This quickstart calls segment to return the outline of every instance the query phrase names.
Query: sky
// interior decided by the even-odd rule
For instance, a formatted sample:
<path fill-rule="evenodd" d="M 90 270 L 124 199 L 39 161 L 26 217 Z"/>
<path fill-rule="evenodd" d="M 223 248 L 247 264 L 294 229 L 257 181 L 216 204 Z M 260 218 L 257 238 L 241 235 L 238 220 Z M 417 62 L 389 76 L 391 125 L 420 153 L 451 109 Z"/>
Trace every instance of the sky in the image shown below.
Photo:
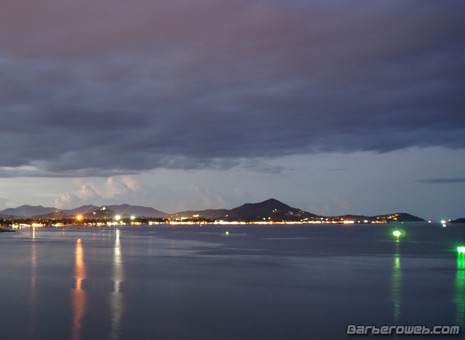
<path fill-rule="evenodd" d="M 276 0 L 155 0 L 86 0 L 3 0 L 0 18 L 0 209 L 27 204 L 72 208 L 85 204 L 138 204 L 169 212 L 191 209 L 229 208 L 274 197 L 292 206 L 318 214 L 335 215 L 354 213 L 369 215 L 405 211 L 428 219 L 465 218 L 465 1 L 348 0 L 334 1 Z"/>

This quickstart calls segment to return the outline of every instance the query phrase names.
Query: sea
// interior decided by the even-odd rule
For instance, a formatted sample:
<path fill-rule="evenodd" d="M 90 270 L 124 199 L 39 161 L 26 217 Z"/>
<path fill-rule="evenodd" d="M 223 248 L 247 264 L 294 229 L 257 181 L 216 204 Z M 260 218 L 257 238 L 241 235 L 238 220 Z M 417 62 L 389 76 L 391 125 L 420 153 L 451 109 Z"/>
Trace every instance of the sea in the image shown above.
<path fill-rule="evenodd" d="M 396 338 L 413 339 L 461 338 L 465 336 L 465 255 L 459 251 L 465 244 L 465 224 L 416 223 L 391 223 L 379 225 L 333 225 L 151 226 L 28 228 L 12 233 L 0 233 L 0 339 L 73 339 L 125 339 L 129 340 L 148 339 L 366 339 Z M 400 335 L 408 326 L 422 326 L 417 330 L 439 330 L 446 333 L 459 326 L 460 335 Z M 373 334 L 346 334 L 368 330 L 359 326 L 390 327 L 391 336 Z M 394 236 L 393 231 L 400 231 L 400 236 Z"/>

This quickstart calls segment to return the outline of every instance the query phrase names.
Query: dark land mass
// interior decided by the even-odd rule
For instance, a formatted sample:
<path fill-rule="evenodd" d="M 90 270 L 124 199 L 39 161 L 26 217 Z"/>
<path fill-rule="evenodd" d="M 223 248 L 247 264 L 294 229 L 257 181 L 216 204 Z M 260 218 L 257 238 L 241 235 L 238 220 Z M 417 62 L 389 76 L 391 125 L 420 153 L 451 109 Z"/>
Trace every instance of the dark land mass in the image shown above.
<path fill-rule="evenodd" d="M 416 216 L 406 213 L 392 213 L 394 214 L 380 215 L 373 216 L 355 215 L 346 215 L 338 216 L 339 218 L 349 220 L 365 220 L 369 221 L 382 220 L 390 220 L 402 222 L 425 222 L 425 220 Z"/>
<path fill-rule="evenodd" d="M 191 211 L 192 210 L 178 212 L 170 215 L 171 218 L 192 217 L 198 215 L 200 219 L 201 218 L 208 219 L 214 219 L 212 220 L 225 218 L 228 216 L 229 210 L 227 209 L 209 209 L 205 210 Z"/>
<path fill-rule="evenodd" d="M 86 205 L 73 209 L 62 210 L 63 213 L 69 216 L 84 215 L 96 210 L 98 210 L 100 207 L 92 205 Z"/>
<path fill-rule="evenodd" d="M 196 215 L 201 219 L 214 220 L 220 219 L 225 220 L 257 221 L 262 220 L 282 221 L 285 220 L 301 220 L 307 218 L 314 218 L 318 216 L 297 208 L 293 208 L 273 198 L 262 202 L 256 203 L 247 203 L 232 209 L 224 209 L 192 211 L 187 211 L 181 212 L 171 215 L 172 218 L 187 217 L 192 217 Z"/>
<path fill-rule="evenodd" d="M 453 220 L 449 223 L 464 223 L 465 225 L 465 218 L 459 218 L 457 219 Z"/>
<path fill-rule="evenodd" d="M 160 218 L 169 217 L 169 214 L 163 212 L 153 208 L 149 207 L 140 206 L 136 206 L 125 204 L 120 205 L 109 205 L 105 207 L 111 210 L 120 215 L 125 217 L 128 216 L 149 217 Z"/>
<path fill-rule="evenodd" d="M 351 220 L 359 222 L 368 221 L 414 222 L 424 222 L 425 220 L 416 216 L 406 213 L 396 213 L 372 216 L 354 215 L 348 215 L 332 217 L 330 216 L 321 216 L 299 209 L 291 207 L 275 199 L 269 199 L 265 201 L 257 203 L 248 203 L 232 209 L 213 209 L 193 211 L 185 211 L 176 213 L 171 215 L 172 219 L 186 218 L 212 220 L 241 221 L 258 221 L 262 220 L 275 221 L 296 221 L 307 220 L 311 221 L 320 220 L 332 220 L 336 221 Z"/>
<path fill-rule="evenodd" d="M 111 205 L 99 207 L 92 205 L 86 205 L 73 209 L 68 209 L 62 210 L 55 208 L 36 206 L 31 206 L 25 205 L 15 208 L 9 208 L 0 212 L 2 218 L 22 219 L 23 218 L 50 219 L 60 219 L 73 218 L 78 215 L 82 215 L 87 218 L 100 217 L 104 215 L 108 218 L 110 213 L 114 215 L 117 214 L 123 217 L 137 216 L 138 217 L 148 217 L 159 218 L 168 217 L 169 214 L 160 211 L 149 207 L 137 206 L 124 204 L 120 205 Z"/>
<path fill-rule="evenodd" d="M 141 206 L 136 206 L 125 204 L 120 205 L 110 205 L 99 207 L 95 207 L 82 214 L 86 218 L 92 219 L 93 218 L 106 218 L 110 219 L 117 215 L 118 215 L 122 218 L 128 218 L 133 216 L 140 218 L 162 218 L 169 217 L 169 214 L 163 212 L 153 208 Z"/>
<path fill-rule="evenodd" d="M 321 216 L 290 206 L 272 198 L 258 203 L 247 203 L 232 209 L 213 209 L 193 211 L 185 211 L 172 214 L 168 214 L 153 208 L 126 204 L 101 206 L 86 205 L 73 209 L 62 210 L 48 207 L 23 205 L 17 208 L 10 208 L 0 212 L 2 220 L 38 219 L 44 221 L 69 221 L 74 220 L 78 221 L 89 220 L 113 220 L 118 214 L 120 219 L 128 219 L 132 218 L 143 219 L 175 220 L 216 221 L 216 220 L 254 222 L 263 221 L 299 221 L 303 222 L 308 221 L 343 222 L 347 220 L 351 220 L 357 223 L 376 222 L 421 222 L 425 220 L 407 213 L 397 213 L 373 216 L 351 215 L 338 216 L 334 217 L 328 216 Z"/>
<path fill-rule="evenodd" d="M 301 219 L 318 217 L 317 215 L 295 208 L 289 206 L 275 199 L 269 199 L 259 203 L 248 203 L 236 208 L 230 210 L 229 216 L 233 219 L 250 219 L 271 218 L 272 220 Z"/>
<path fill-rule="evenodd" d="M 9 208 L 2 211 L 0 211 L 1 215 L 20 217 L 27 217 L 45 215 L 50 213 L 54 213 L 57 209 L 52 207 L 44 207 L 40 205 L 38 206 L 22 205 L 22 206 L 15 208 Z"/>
<path fill-rule="evenodd" d="M 48 219 L 57 220 L 70 218 L 71 216 L 60 210 L 55 210 L 53 212 L 41 215 L 33 216 L 28 216 L 25 218 L 44 219 Z M 14 216 L 14 218 L 19 219 L 20 217 L 18 216 Z"/>

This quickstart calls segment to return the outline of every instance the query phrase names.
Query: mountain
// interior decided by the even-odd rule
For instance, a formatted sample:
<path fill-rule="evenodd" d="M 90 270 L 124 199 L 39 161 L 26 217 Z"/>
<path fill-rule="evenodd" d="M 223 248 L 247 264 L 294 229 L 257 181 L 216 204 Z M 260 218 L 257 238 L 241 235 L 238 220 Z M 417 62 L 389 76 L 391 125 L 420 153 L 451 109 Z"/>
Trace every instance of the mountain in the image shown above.
<path fill-rule="evenodd" d="M 84 215 L 90 212 L 98 209 L 98 207 L 97 206 L 89 205 L 85 205 L 80 207 L 73 209 L 56 210 L 52 212 L 46 214 L 33 216 L 31 216 L 35 218 L 46 219 L 56 219 L 54 220 L 62 219 L 66 219 L 73 218 L 78 215 Z"/>
<path fill-rule="evenodd" d="M 406 213 L 391 213 L 393 214 L 378 215 L 374 216 L 354 215 L 347 215 L 337 216 L 335 217 L 347 220 L 353 220 L 357 221 L 366 220 L 370 221 L 381 220 L 386 220 L 394 222 L 424 222 L 425 220 L 419 217 Z"/>
<path fill-rule="evenodd" d="M 124 217 L 128 217 L 133 215 L 139 217 L 144 217 L 161 218 L 170 216 L 168 214 L 153 208 L 149 207 L 129 205 L 128 204 L 124 204 L 120 205 L 109 205 L 105 207 Z"/>
<path fill-rule="evenodd" d="M 406 213 L 394 213 L 396 214 L 391 214 L 388 216 L 393 216 L 393 215 L 397 217 L 397 221 L 408 222 L 425 222 L 425 220 L 419 217 Z"/>
<path fill-rule="evenodd" d="M 294 219 L 299 219 L 315 217 L 317 216 L 311 213 L 295 208 L 291 207 L 275 199 L 272 198 L 265 201 L 257 203 L 247 203 L 239 207 L 229 210 L 229 218 L 234 219 L 269 219 L 273 220 Z"/>
<path fill-rule="evenodd" d="M 77 208 L 71 209 L 66 209 L 62 212 L 69 216 L 84 215 L 88 213 L 99 209 L 99 207 L 92 205 L 84 205 L 82 206 Z"/>
<path fill-rule="evenodd" d="M 209 209 L 205 210 L 191 211 L 192 210 L 178 212 L 170 215 L 171 218 L 192 217 L 198 215 L 199 218 L 216 220 L 214 219 L 222 219 L 227 218 L 227 216 L 229 212 L 229 210 L 225 209 Z"/>
<path fill-rule="evenodd" d="M 56 219 L 54 220 L 66 219 L 70 217 L 62 211 L 60 210 L 54 210 L 56 211 L 47 214 L 34 216 L 30 216 L 36 219 Z"/>
<path fill-rule="evenodd" d="M 109 205 L 104 207 L 107 209 L 101 210 L 104 206 L 100 207 L 92 205 L 85 205 L 77 208 L 60 210 L 52 207 L 48 207 L 24 205 L 16 208 L 10 208 L 0 211 L 0 215 L 4 215 L 6 217 L 14 216 L 15 217 L 32 217 L 44 219 L 58 219 L 71 218 L 80 215 L 91 217 L 95 217 L 98 215 L 91 213 L 102 211 L 98 216 L 103 215 L 110 217 L 109 215 L 121 215 L 121 217 L 128 217 L 133 215 L 137 217 L 145 217 L 160 218 L 167 217 L 170 215 L 153 208 L 141 206 L 136 206 L 125 204 L 120 205 Z"/>
<path fill-rule="evenodd" d="M 44 215 L 52 213 L 54 213 L 57 209 L 52 207 L 34 206 L 26 205 L 22 205 L 22 206 L 15 208 L 9 208 L 2 211 L 0 211 L 0 214 L 10 216 L 23 217 L 27 217 Z"/>
<path fill-rule="evenodd" d="M 82 215 L 87 218 L 113 218 L 117 215 L 119 215 L 123 218 L 134 216 L 139 218 L 143 217 L 160 218 L 167 217 L 170 215 L 153 208 L 141 206 L 135 206 L 127 204 L 123 204 L 119 205 L 109 205 L 98 207 L 90 205 L 66 211 L 71 216 Z"/>
<path fill-rule="evenodd" d="M 264 220 L 262 219 L 280 221 L 285 219 L 290 220 L 316 217 L 316 215 L 310 213 L 296 208 L 291 207 L 273 198 L 262 202 L 256 203 L 248 203 L 232 209 L 215 209 L 196 211 L 186 211 L 173 214 L 172 217 L 191 217 L 195 215 L 199 215 L 199 218 L 237 220 Z"/>
<path fill-rule="evenodd" d="M 96 209 L 88 212 L 83 215 L 86 219 L 113 219 L 119 214 L 110 209 L 109 210 L 106 206 L 102 206 L 102 207 Z"/>
<path fill-rule="evenodd" d="M 319 216 L 300 209 L 294 208 L 275 199 L 271 198 L 262 202 L 256 203 L 247 203 L 232 209 L 213 209 L 193 211 L 184 211 L 173 214 L 168 214 L 153 208 L 126 204 L 116 205 L 110 205 L 98 207 L 93 205 L 86 205 L 73 209 L 60 210 L 52 207 L 35 206 L 25 205 L 15 208 L 11 208 L 0 211 L 0 217 L 4 218 L 20 218 L 31 217 L 45 219 L 68 219 L 75 218 L 78 214 L 91 219 L 97 218 L 108 219 L 112 219 L 119 215 L 123 218 L 134 216 L 138 218 L 144 217 L 149 218 L 177 218 L 217 220 L 260 221 L 265 220 L 278 221 L 289 220 L 287 221 L 300 220 L 331 219 L 336 221 L 340 219 L 359 221 L 367 220 L 371 221 L 406 222 L 422 222 L 425 220 L 407 213 L 396 213 L 384 215 L 371 216 L 351 215 L 338 216 L 334 217 L 328 216 Z M 464 220 L 458 219 L 457 222 Z"/>

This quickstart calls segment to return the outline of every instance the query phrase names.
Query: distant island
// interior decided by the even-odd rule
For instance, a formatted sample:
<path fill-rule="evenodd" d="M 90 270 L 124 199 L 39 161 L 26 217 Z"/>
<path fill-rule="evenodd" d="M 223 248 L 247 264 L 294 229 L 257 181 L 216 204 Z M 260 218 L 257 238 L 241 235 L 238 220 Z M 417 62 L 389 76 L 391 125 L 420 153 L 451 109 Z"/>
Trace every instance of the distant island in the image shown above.
<path fill-rule="evenodd" d="M 465 218 L 457 218 L 459 219 L 451 220 L 450 223 L 458 223 L 465 224 Z"/>
<path fill-rule="evenodd" d="M 331 216 L 321 216 L 293 207 L 272 198 L 258 203 L 247 203 L 232 209 L 212 209 L 193 211 L 185 211 L 169 214 L 153 208 L 126 204 L 100 206 L 86 205 L 73 209 L 62 210 L 50 207 L 24 205 L 16 208 L 10 208 L 0 211 L 0 222 L 2 226 L 10 227 L 27 226 L 49 226 L 88 225 L 95 226 L 129 224 L 135 225 L 148 224 L 271 224 L 275 223 L 294 224 L 319 223 L 317 224 L 336 223 L 344 224 L 406 222 L 425 222 L 422 218 L 406 213 L 396 213 L 372 216 L 355 215 Z"/>

